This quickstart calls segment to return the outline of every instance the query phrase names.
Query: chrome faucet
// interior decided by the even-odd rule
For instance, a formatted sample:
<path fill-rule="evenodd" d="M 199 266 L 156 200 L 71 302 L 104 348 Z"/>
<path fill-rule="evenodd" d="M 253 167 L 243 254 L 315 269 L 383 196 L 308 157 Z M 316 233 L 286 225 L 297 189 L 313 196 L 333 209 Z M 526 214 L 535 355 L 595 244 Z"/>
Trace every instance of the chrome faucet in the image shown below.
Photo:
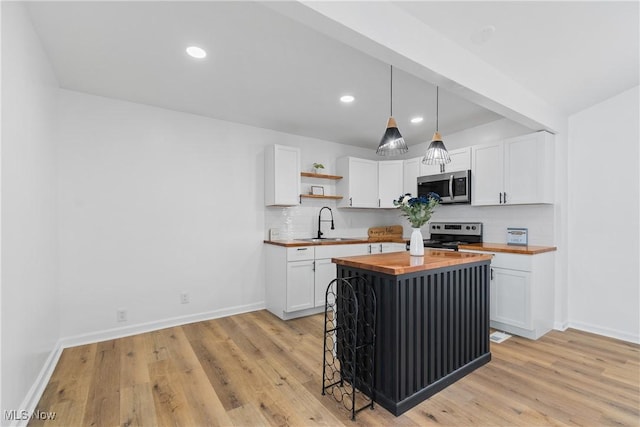
<path fill-rule="evenodd" d="M 331 221 L 330 219 L 331 225 L 331 230 L 335 230 L 333 216 L 331 208 L 325 206 L 321 208 L 319 213 L 318 220 L 318 225 L 317 238 L 321 240 L 323 234 L 321 230 L 321 223 L 324 222 L 329 222 L 329 220 L 322 220 L 322 212 L 324 209 L 328 209 L 331 215 Z"/>

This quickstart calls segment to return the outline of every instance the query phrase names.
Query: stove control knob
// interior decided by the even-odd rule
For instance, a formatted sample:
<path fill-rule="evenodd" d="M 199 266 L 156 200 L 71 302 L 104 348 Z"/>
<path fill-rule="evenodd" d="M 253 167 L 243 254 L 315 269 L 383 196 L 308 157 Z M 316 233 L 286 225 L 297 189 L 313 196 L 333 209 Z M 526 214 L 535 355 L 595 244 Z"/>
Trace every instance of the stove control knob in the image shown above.
<path fill-rule="evenodd" d="M 476 226 L 472 226 L 472 229 L 475 230 L 476 230 L 477 227 Z"/>
<path fill-rule="evenodd" d="M 470 226 L 466 226 L 466 228 L 468 231 L 471 227 Z M 474 226 L 474 228 L 475 228 L 475 227 Z"/>

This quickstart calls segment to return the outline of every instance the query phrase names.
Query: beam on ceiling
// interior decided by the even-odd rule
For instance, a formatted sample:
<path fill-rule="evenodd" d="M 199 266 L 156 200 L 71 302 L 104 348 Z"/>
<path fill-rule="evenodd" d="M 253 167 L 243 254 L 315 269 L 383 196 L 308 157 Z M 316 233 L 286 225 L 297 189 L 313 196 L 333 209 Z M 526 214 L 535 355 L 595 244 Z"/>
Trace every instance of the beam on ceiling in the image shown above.
<path fill-rule="evenodd" d="M 330 2 L 300 1 L 296 2 L 271 2 L 268 6 L 285 15 L 370 55 L 449 91 L 533 130 L 547 130 L 554 133 L 566 131 L 567 116 L 494 67 L 450 40 L 390 2 Z"/>

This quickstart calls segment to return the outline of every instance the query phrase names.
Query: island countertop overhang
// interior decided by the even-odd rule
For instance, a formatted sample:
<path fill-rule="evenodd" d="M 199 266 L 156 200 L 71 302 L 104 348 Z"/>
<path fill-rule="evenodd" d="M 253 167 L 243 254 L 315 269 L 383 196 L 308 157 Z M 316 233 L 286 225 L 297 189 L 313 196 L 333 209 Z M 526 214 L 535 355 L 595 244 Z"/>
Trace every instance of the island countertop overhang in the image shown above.
<path fill-rule="evenodd" d="M 425 250 L 424 256 L 420 257 L 411 256 L 408 252 L 395 252 L 369 255 L 346 257 L 332 258 L 333 263 L 340 265 L 383 273 L 393 275 L 399 275 L 465 264 L 492 260 L 493 254 L 474 253 L 432 250 Z"/>

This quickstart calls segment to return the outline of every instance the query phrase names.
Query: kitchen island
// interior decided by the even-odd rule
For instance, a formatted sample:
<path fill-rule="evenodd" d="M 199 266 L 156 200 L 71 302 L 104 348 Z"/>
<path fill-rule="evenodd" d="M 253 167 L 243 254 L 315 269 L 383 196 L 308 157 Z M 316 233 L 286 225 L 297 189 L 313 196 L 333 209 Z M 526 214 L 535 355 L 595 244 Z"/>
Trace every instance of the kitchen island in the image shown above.
<path fill-rule="evenodd" d="M 376 320 L 374 386 L 373 400 L 394 414 L 399 415 L 491 360 L 489 337 L 489 288 L 491 255 L 485 254 L 425 250 L 425 257 L 413 257 L 405 252 L 338 258 L 331 259 L 337 266 L 337 277 L 364 276 L 374 289 L 376 296 Z M 365 290 L 356 289 L 356 294 Z"/>

